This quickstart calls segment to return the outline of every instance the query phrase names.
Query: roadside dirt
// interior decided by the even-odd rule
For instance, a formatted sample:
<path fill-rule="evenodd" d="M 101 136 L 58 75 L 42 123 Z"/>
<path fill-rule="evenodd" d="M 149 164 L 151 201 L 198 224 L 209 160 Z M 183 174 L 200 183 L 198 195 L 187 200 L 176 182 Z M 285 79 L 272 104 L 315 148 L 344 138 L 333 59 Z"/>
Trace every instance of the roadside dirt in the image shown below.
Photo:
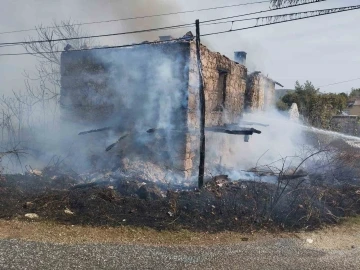
<path fill-rule="evenodd" d="M 265 231 L 261 231 L 251 234 L 246 234 L 228 231 L 217 233 L 192 232 L 187 230 L 173 231 L 160 231 L 148 228 L 143 228 L 127 226 L 115 227 L 96 227 L 73 225 L 64 225 L 47 222 L 37 222 L 13 220 L 0 220 L 0 239 L 13 239 L 49 243 L 72 244 L 91 244 L 95 243 L 99 244 L 103 243 L 110 244 L 136 244 L 156 246 L 186 246 L 190 245 L 195 246 L 212 246 L 237 244 L 243 242 L 257 242 L 268 241 L 274 239 L 298 239 L 305 247 L 326 250 L 350 250 L 356 248 L 360 248 L 360 218 L 351 218 L 344 221 L 341 225 L 324 228 L 312 232 L 284 233 L 269 233 Z M 308 243 L 309 239 L 314 242 Z"/>
<path fill-rule="evenodd" d="M 73 225 L 64 225 L 47 222 L 37 222 L 13 220 L 0 220 L 0 239 L 18 239 L 30 241 L 71 244 L 92 243 L 108 243 L 129 244 L 133 243 L 149 245 L 203 245 L 230 244 L 242 241 L 253 241 L 257 236 L 250 234 L 245 234 L 230 232 L 213 233 L 193 232 L 187 230 L 171 231 L 166 230 L 160 231 L 148 228 L 144 228 L 128 226 L 112 227 L 97 227 Z M 261 234 L 265 237 L 265 232 Z"/>
<path fill-rule="evenodd" d="M 309 247 L 313 247 L 321 249 L 330 250 L 338 250 L 360 248 L 360 217 L 355 217 L 346 219 L 339 225 L 332 226 L 328 226 L 322 229 L 311 232 L 304 232 L 295 234 L 302 240 L 304 240 L 305 245 Z M 314 240 L 311 244 L 306 241 L 308 239 Z"/>

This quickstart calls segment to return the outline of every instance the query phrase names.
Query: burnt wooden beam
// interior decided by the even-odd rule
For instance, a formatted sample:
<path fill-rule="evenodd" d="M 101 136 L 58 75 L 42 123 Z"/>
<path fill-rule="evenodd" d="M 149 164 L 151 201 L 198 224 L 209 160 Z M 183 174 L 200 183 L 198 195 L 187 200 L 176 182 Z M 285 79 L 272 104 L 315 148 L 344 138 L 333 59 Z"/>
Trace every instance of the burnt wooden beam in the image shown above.
<path fill-rule="evenodd" d="M 129 134 L 130 133 L 126 133 L 121 136 L 119 138 L 116 142 L 108 146 L 106 149 L 107 153 L 109 151 L 115 146 L 123 139 L 127 137 Z"/>
<path fill-rule="evenodd" d="M 234 135 L 253 135 L 254 133 L 259 134 L 261 134 L 261 131 L 258 130 L 253 128 L 232 129 L 228 129 L 220 127 L 209 127 L 205 129 L 206 131 L 213 132 L 229 134 Z"/>
<path fill-rule="evenodd" d="M 274 81 L 275 84 L 281 87 L 285 87 L 283 85 L 276 81 Z"/>
<path fill-rule="evenodd" d="M 177 129 L 173 129 L 157 128 L 151 128 L 146 131 L 147 133 L 152 134 L 158 132 L 166 132 L 164 131 L 169 132 L 187 132 L 188 130 L 184 128 Z"/>
<path fill-rule="evenodd" d="M 112 129 L 112 127 L 103 127 L 105 128 L 101 128 L 87 131 L 81 132 L 77 135 L 83 135 L 93 133 L 107 131 Z"/>

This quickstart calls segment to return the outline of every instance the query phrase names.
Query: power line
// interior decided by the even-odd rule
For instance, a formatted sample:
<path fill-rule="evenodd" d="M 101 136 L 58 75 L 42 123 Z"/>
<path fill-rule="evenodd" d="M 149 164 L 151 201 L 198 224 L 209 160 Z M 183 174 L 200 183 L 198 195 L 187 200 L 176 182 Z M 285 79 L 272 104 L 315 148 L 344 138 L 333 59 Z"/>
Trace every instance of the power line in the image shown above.
<path fill-rule="evenodd" d="M 189 24 L 184 24 L 157 28 L 126 32 L 97 35 L 79 37 L 69 38 L 54 39 L 48 40 L 36 40 L 30 41 L 10 42 L 0 43 L 0 47 L 4 47 L 22 45 L 37 43 L 42 43 L 72 40 L 87 39 L 94 38 L 114 36 L 132 34 L 142 33 L 147 32 L 164 30 L 181 28 L 193 26 L 193 23 L 187 23 Z M 270 9 L 261 11 L 242 14 L 234 16 L 214 19 L 201 22 L 201 24 L 207 25 L 216 24 L 229 23 L 227 22 L 223 22 L 213 23 L 216 21 L 225 20 L 225 19 L 241 17 L 256 14 L 284 9 L 294 7 L 306 5 L 325 1 L 327 0 L 312 0 L 314 1 L 299 4 L 291 5 L 284 7 L 274 9 Z M 245 20 L 250 20 L 249 18 Z"/>
<path fill-rule="evenodd" d="M 337 82 L 330 84 L 319 86 L 317 87 L 319 88 L 323 88 L 329 86 L 337 85 L 340 84 L 354 81 L 359 80 L 360 80 L 360 78 L 354 78 L 356 79 L 352 79 L 344 81 Z"/>
<path fill-rule="evenodd" d="M 63 41 L 72 40 L 87 39 L 103 37 L 115 36 L 122 35 L 133 34 L 149 32 L 155 31 L 166 30 L 174 29 L 193 26 L 193 23 L 185 24 L 169 26 L 165 27 L 146 29 L 134 31 L 130 31 L 124 32 L 114 33 L 99 35 L 86 36 L 69 38 L 65 38 L 46 40 L 25 41 L 19 42 L 14 42 L 0 43 L 0 46 L 9 46 L 24 45 L 38 43 L 45 43 Z"/>
<path fill-rule="evenodd" d="M 81 23 L 70 24 L 61 26 L 60 27 L 73 26 L 86 25 L 97 24 L 114 22 L 141 19 L 150 18 L 173 15 L 190 13 L 207 11 L 221 9 L 229 8 L 234 7 L 252 5 L 266 3 L 270 3 L 270 1 L 268 0 L 266 1 L 260 1 L 245 3 L 237 4 L 222 6 L 207 8 L 206 8 L 191 10 L 176 12 L 164 13 L 162 14 L 150 15 L 134 17 L 123 18 L 108 20 L 96 21 Z M 59 26 L 52 26 L 50 27 L 44 27 L 34 28 L 19 30 L 0 32 L 0 35 L 5 34 L 24 32 L 33 31 L 40 29 L 51 29 L 59 27 Z"/>
<path fill-rule="evenodd" d="M 298 4 L 290 5 L 282 7 L 271 9 L 254 12 L 238 15 L 226 17 L 218 19 L 214 19 L 203 21 L 200 23 L 205 23 L 217 21 L 222 20 L 235 18 L 245 16 L 257 14 L 269 12 L 285 9 L 295 7 L 307 5 L 311 4 L 318 3 L 326 1 L 327 0 L 314 0 L 312 1 L 306 2 Z"/>
<path fill-rule="evenodd" d="M 217 24 L 230 23 L 247 21 L 258 20 L 256 21 L 263 20 L 267 19 L 266 20 L 270 21 L 273 19 L 278 20 L 276 21 L 289 17 L 292 19 L 296 16 L 300 16 L 310 14 L 315 15 L 313 14 L 318 15 L 322 14 L 325 15 L 334 13 L 339 12 L 354 10 L 355 9 L 360 8 L 360 5 L 356 6 L 352 6 L 336 8 L 321 9 L 308 11 L 298 12 L 287 13 L 268 16 L 259 17 L 255 18 L 250 18 L 235 20 L 221 22 L 207 23 L 203 25 L 207 25 Z M 307 18 L 309 17 L 304 17 Z"/>
<path fill-rule="evenodd" d="M 186 41 L 194 39 L 192 38 L 187 37 L 185 38 L 181 38 L 173 39 L 166 41 L 162 41 L 146 42 L 130 44 L 122 45 L 107 46 L 101 47 L 90 48 L 76 49 L 72 49 L 68 51 L 70 52 L 89 51 L 94 50 L 109 49 L 116 48 L 120 48 L 133 47 L 142 45 L 142 46 L 146 45 L 157 44 L 161 44 L 178 41 Z M 59 50 L 57 51 L 47 51 L 32 53 L 28 52 L 20 53 L 14 53 L 0 54 L 0 56 L 10 56 L 31 55 L 48 54 L 55 53 L 59 53 L 66 52 L 63 50 Z"/>
<path fill-rule="evenodd" d="M 247 27 L 236 29 L 232 29 L 224 31 L 217 32 L 205 34 L 200 35 L 203 36 L 217 35 L 219 34 L 232 32 L 244 30 L 255 28 L 277 24 L 300 20 L 316 17 L 353 10 L 360 9 L 360 5 L 356 6 L 352 6 L 340 8 L 332 9 L 318 10 L 324 13 L 314 15 L 304 16 L 306 17 L 287 19 L 289 20 L 278 21 Z M 99 49 L 120 48 L 129 47 L 143 45 L 147 44 L 151 44 L 166 43 L 157 41 L 155 42 L 146 42 L 124 45 L 112 46 L 108 46 L 96 48 L 83 49 L 71 50 L 72 51 L 77 51 L 90 50 Z M 28 53 L 30 52 L 22 53 L 18 53 L 0 54 L 0 56 L 7 56 L 30 55 L 34 55 L 52 53 L 59 53 L 64 51 L 54 51 L 50 52 L 46 52 Z M 258 17 L 261 18 L 273 18 L 290 15 L 284 13 L 283 15 L 279 15 L 264 17 Z M 186 38 L 173 39 L 171 41 L 190 40 L 187 36 Z M 296 13 L 289 13 L 294 16 Z M 302 11 L 296 14 L 302 14 Z M 252 19 L 258 19 L 257 17 Z M 316 12 L 315 10 L 311 12 Z M 336 11 L 330 11 L 334 10 Z"/>
<path fill-rule="evenodd" d="M 235 29 L 232 29 L 224 31 L 215 32 L 201 35 L 202 36 L 208 36 L 215 35 L 232 32 L 245 30 L 255 28 L 266 26 L 294 21 L 306 19 L 316 17 L 337 13 L 355 10 L 360 9 L 360 5 L 356 6 L 352 6 L 344 8 L 338 8 L 342 10 L 338 10 L 334 11 L 326 10 L 322 10 L 328 12 L 324 13 L 297 18 L 290 19 L 281 21 L 276 21 L 264 24 Z M 265 18 L 275 18 L 280 16 L 281 18 L 281 15 L 273 16 L 263 17 Z M 304 13 L 305 12 L 301 12 L 297 14 Z M 294 13 L 290 15 L 294 15 L 297 13 Z M 229 21 L 227 22 L 231 22 L 233 21 Z"/>
<path fill-rule="evenodd" d="M 284 14 L 269 16 L 259 17 L 255 18 L 237 19 L 239 20 L 223 21 L 222 23 L 221 19 L 222 20 L 246 16 L 256 14 L 262 13 L 269 12 L 282 9 L 310 4 L 326 1 L 327 0 L 315 0 L 317 1 L 303 3 L 274 9 L 266 10 L 255 12 L 238 15 L 227 17 L 209 20 L 200 22 L 202 25 L 209 25 L 224 24 L 237 22 L 244 21 L 257 20 L 274 17 L 285 16 L 289 16 L 298 14 L 303 13 L 315 12 L 320 11 L 324 11 L 324 9 L 320 10 L 311 11 L 299 12 Z M 329 10 L 334 10 L 332 9 L 326 9 Z M 221 21 L 221 22 L 215 22 L 217 21 Z"/>

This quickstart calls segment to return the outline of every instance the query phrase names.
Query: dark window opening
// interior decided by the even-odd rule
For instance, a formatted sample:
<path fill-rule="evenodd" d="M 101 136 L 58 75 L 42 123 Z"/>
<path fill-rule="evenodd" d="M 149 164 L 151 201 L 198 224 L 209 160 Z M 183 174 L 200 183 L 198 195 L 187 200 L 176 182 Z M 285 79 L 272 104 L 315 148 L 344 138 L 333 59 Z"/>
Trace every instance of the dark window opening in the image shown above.
<path fill-rule="evenodd" d="M 221 111 L 225 108 L 226 94 L 226 84 L 228 72 L 224 70 L 218 70 L 219 74 L 217 88 L 217 103 L 214 109 L 216 111 Z"/>

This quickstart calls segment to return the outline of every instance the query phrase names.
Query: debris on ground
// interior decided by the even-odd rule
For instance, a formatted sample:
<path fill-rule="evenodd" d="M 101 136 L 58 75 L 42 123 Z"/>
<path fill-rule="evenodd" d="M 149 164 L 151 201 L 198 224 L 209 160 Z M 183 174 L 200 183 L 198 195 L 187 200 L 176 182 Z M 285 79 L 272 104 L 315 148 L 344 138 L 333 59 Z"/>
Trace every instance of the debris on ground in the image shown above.
<path fill-rule="evenodd" d="M 74 215 L 75 213 L 70 210 L 71 209 L 66 208 L 64 211 L 64 213 L 70 215 Z"/>
<path fill-rule="evenodd" d="M 37 219 L 40 217 L 35 213 L 28 213 L 24 215 L 26 218 L 31 219 Z"/>
<path fill-rule="evenodd" d="M 3 189 L 0 198 L 0 219 L 16 219 L 20 217 L 34 220 L 38 219 L 54 221 L 65 224 L 77 224 L 97 226 L 121 226 L 125 224 L 133 226 L 144 226 L 160 229 L 185 229 L 205 231 L 218 231 L 225 230 L 246 232 L 262 229 L 270 230 L 313 229 L 325 224 L 335 223 L 339 221 L 339 217 L 360 214 L 360 195 L 356 186 L 346 185 L 337 187 L 307 186 L 287 192 L 277 200 L 278 185 L 272 183 L 249 181 L 233 181 L 226 175 L 221 175 L 206 179 L 204 187 L 200 190 L 193 184 L 179 186 L 133 178 L 116 176 L 104 173 L 103 177 L 97 176 L 94 182 L 92 177 L 87 178 L 82 175 L 68 175 L 64 174 L 54 175 L 56 170 L 43 171 L 42 176 L 32 174 L 16 175 L 5 175 L 6 180 L 2 184 Z M 287 187 L 288 191 L 295 185 L 291 184 Z"/>

